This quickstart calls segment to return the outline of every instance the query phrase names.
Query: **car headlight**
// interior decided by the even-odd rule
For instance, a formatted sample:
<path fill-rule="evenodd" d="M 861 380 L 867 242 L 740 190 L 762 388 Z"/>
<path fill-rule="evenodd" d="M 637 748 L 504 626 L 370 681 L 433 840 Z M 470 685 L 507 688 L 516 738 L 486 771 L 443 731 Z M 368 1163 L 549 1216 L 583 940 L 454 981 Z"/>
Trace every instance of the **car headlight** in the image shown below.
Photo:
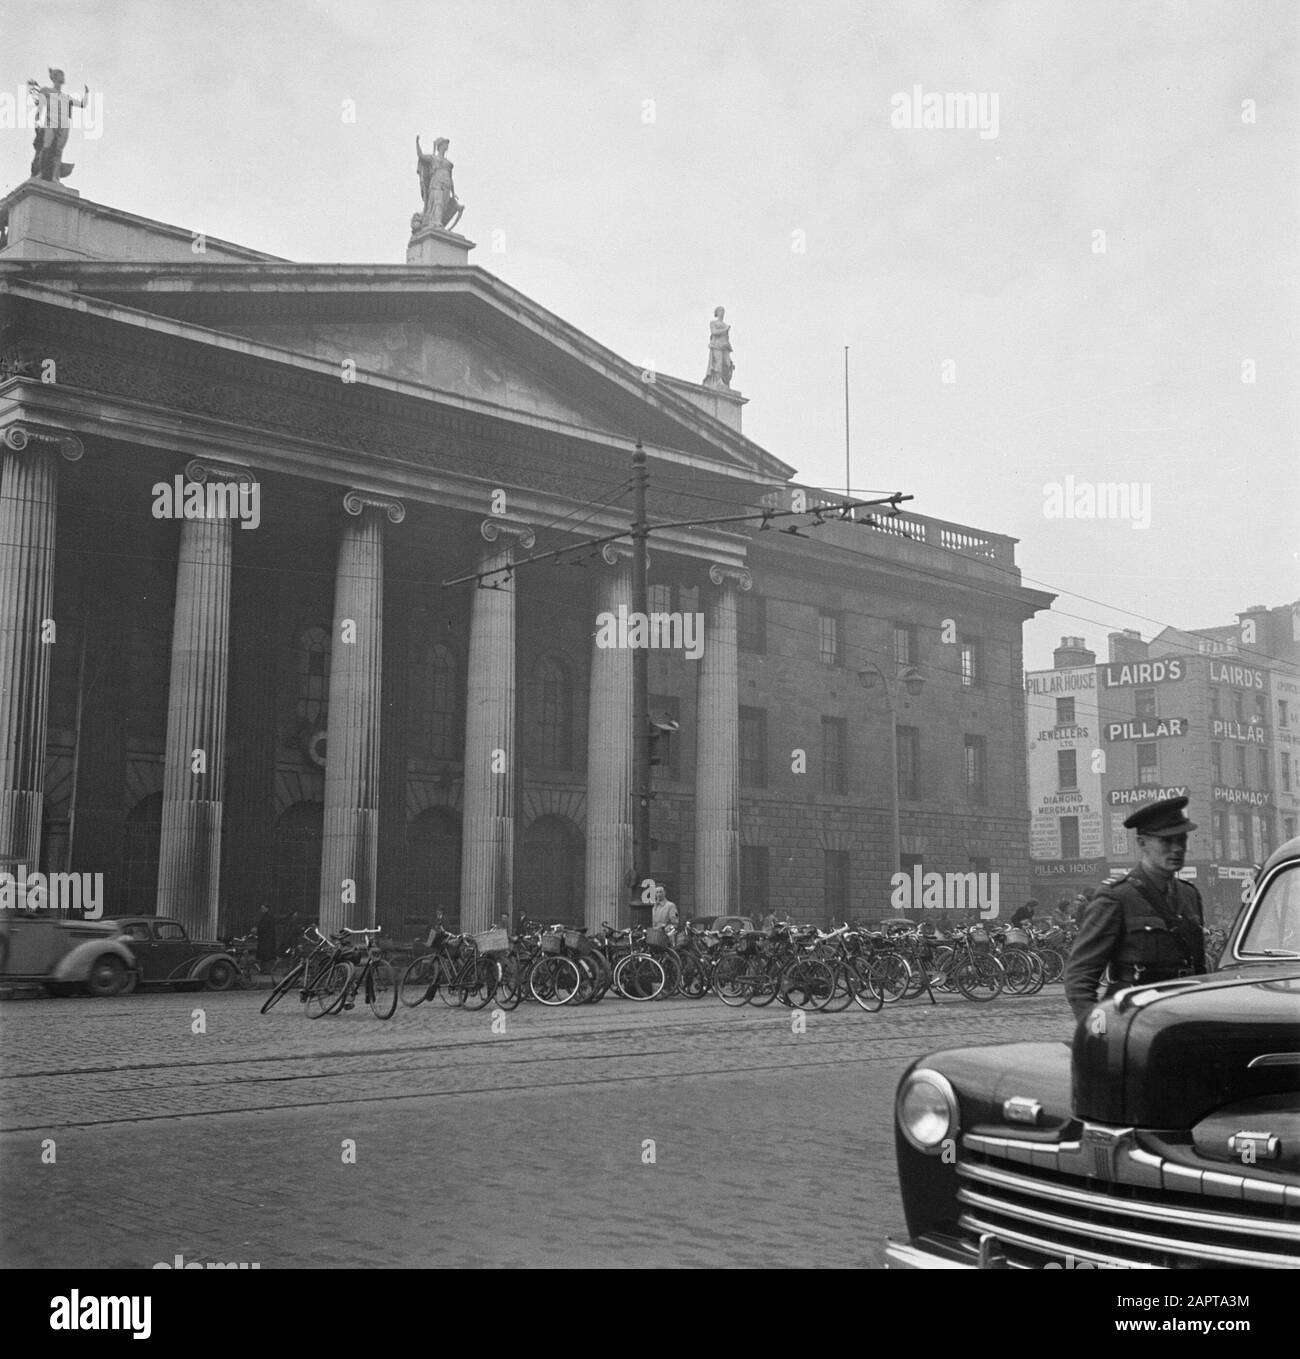
<path fill-rule="evenodd" d="M 946 1077 L 931 1069 L 919 1068 L 906 1077 L 898 1092 L 896 1103 L 896 1116 L 899 1127 L 910 1144 L 918 1150 L 931 1154 L 939 1152 L 948 1140 L 955 1137 L 959 1130 L 959 1108 L 955 1091 Z"/>

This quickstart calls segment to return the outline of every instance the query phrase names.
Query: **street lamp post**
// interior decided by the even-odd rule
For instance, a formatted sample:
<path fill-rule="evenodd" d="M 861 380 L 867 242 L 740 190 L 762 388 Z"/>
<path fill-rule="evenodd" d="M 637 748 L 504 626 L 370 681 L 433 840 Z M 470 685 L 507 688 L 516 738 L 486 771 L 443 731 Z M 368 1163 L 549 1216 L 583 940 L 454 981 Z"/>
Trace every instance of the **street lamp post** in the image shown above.
<path fill-rule="evenodd" d="M 891 875 L 901 871 L 901 840 L 896 698 L 897 681 L 892 681 L 878 663 L 869 660 L 858 673 L 859 680 L 866 689 L 874 688 L 877 676 L 881 680 L 886 697 L 890 722 L 888 741 L 890 753 L 890 800 L 892 863 Z M 916 668 L 908 666 L 897 676 L 911 696 L 918 696 L 923 689 L 924 679 Z"/>

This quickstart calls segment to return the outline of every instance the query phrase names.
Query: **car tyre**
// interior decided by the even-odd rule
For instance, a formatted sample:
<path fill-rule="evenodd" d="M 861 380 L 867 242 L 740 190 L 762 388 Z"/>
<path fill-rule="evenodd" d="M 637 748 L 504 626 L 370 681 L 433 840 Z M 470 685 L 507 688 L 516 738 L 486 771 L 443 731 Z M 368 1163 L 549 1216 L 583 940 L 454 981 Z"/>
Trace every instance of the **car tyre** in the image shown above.
<path fill-rule="evenodd" d="M 220 959 L 211 966 L 206 975 L 205 982 L 206 989 L 210 991 L 224 991 L 231 988 L 240 974 L 238 968 L 231 962 L 224 959 Z"/>
<path fill-rule="evenodd" d="M 115 996 L 122 992 L 127 983 L 128 971 L 120 959 L 113 954 L 105 954 L 97 958 L 92 964 L 84 985 L 88 994 L 95 997 L 104 998 Z"/>

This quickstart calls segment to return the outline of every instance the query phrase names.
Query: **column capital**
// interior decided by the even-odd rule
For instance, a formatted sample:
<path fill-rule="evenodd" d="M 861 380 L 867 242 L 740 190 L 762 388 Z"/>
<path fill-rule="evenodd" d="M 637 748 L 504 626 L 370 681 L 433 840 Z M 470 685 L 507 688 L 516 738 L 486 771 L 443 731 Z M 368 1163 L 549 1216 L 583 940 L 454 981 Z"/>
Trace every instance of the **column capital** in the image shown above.
<path fill-rule="evenodd" d="M 480 526 L 480 534 L 487 543 L 494 543 L 503 534 L 517 538 L 521 547 L 530 551 L 536 543 L 535 531 L 523 522 L 493 518 L 483 520 Z"/>
<path fill-rule="evenodd" d="M 634 549 L 631 543 L 620 540 L 603 544 L 600 550 L 600 556 L 607 566 L 617 566 L 632 559 Z"/>
<path fill-rule="evenodd" d="M 5 428 L 0 436 L 0 442 L 10 451 L 21 452 L 31 444 L 55 446 L 63 458 L 70 462 L 79 461 L 84 454 L 84 445 L 78 437 L 63 431 L 24 424 L 11 424 Z"/>
<path fill-rule="evenodd" d="M 751 574 L 747 568 L 742 567 L 738 568 L 727 566 L 717 563 L 712 563 L 709 568 L 709 579 L 716 586 L 722 586 L 726 583 L 732 583 L 738 586 L 742 591 L 751 591 L 753 582 Z"/>
<path fill-rule="evenodd" d="M 365 509 L 370 508 L 384 511 L 392 524 L 400 524 L 405 519 L 406 511 L 404 503 L 397 499 L 351 488 L 343 497 L 343 507 L 348 514 L 355 517 L 361 515 Z"/>
<path fill-rule="evenodd" d="M 196 458 L 187 463 L 185 470 L 185 476 L 187 480 L 204 485 L 208 480 L 235 481 L 241 484 L 254 484 L 256 479 L 251 470 L 244 465 L 206 458 Z"/>

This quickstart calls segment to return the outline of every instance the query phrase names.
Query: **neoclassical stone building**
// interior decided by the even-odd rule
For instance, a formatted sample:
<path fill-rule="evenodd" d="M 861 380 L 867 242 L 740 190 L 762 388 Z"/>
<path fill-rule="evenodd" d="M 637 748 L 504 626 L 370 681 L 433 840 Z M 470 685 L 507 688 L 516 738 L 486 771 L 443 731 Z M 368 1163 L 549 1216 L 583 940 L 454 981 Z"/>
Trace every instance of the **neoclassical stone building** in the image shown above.
<path fill-rule="evenodd" d="M 627 528 L 631 454 L 639 439 L 649 456 L 651 520 L 666 522 L 791 507 L 794 470 L 742 435 L 738 394 L 641 371 L 477 266 L 463 237 L 427 233 L 407 264 L 300 265 L 81 199 L 73 191 L 31 180 L 0 204 L 0 863 L 104 874 L 108 911 L 172 914 L 199 934 L 246 925 L 262 901 L 334 924 L 370 921 L 410 934 L 440 909 L 478 929 L 508 910 L 597 923 L 627 916 L 631 823 L 631 653 L 595 645 L 597 614 L 631 606 L 629 555 L 621 545 L 505 572 L 518 559 Z M 653 867 L 687 914 L 776 906 L 813 918 L 886 912 L 893 855 L 888 741 L 895 713 L 902 860 L 945 870 L 999 870 L 1005 894 L 1028 886 L 1021 625 L 1051 598 L 1021 586 L 1012 539 L 912 514 L 815 526 L 812 519 L 656 531 L 651 546 L 651 608 L 703 614 L 704 654 L 651 653 L 652 708 L 681 727 L 664 741 L 655 775 Z M 910 664 L 926 677 L 921 696 L 863 687 L 872 662 L 891 679 Z M 442 582 L 487 569 L 486 588 Z"/>

